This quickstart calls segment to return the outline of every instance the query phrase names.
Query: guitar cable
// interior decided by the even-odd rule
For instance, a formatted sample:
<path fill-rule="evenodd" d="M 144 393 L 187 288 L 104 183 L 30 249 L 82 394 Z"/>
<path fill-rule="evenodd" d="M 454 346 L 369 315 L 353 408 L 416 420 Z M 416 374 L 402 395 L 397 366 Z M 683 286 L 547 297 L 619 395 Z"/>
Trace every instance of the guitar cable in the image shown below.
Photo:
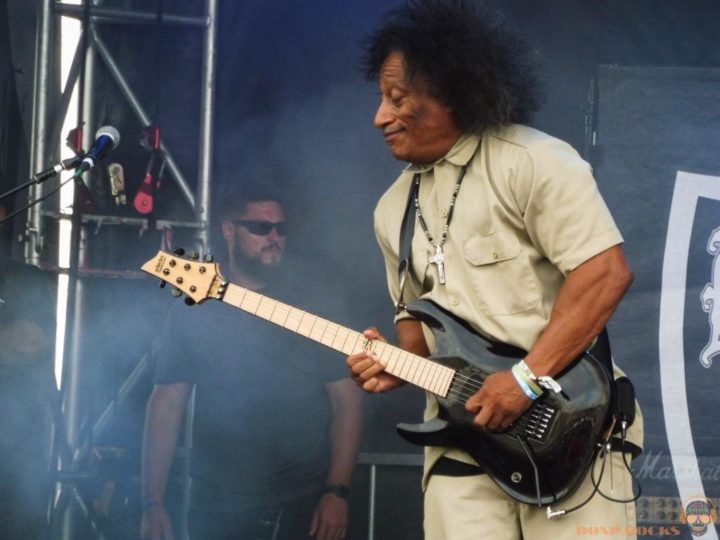
<path fill-rule="evenodd" d="M 631 499 L 616 499 L 602 492 L 599 488 L 599 484 L 602 478 L 602 477 L 599 478 L 596 485 L 592 469 L 591 470 L 591 480 L 597 491 L 602 497 L 610 501 L 624 504 L 634 502 L 638 500 L 642 493 L 642 488 L 638 478 L 634 474 L 627 460 L 626 454 L 624 451 L 620 451 L 625 468 L 630 474 L 633 487 L 633 492 L 635 491 L 634 486 L 637 485 L 637 493 L 633 495 Z M 625 444 L 625 440 L 623 436 L 622 440 L 623 448 Z M 608 452 L 604 455 L 607 456 Z"/>
<path fill-rule="evenodd" d="M 636 501 L 640 496 L 642 492 L 640 481 L 634 474 L 628 461 L 625 452 L 627 440 L 626 441 L 627 428 L 634 423 L 636 411 L 635 406 L 635 395 L 634 388 L 631 381 L 626 377 L 620 377 L 615 381 L 616 389 L 616 404 L 617 416 L 620 422 L 620 450 L 625 468 L 630 474 L 632 480 L 634 493 L 634 485 L 638 486 L 637 493 L 631 499 L 625 500 L 616 499 L 604 493 L 600 490 L 599 492 L 604 498 L 613 502 L 628 503 Z M 594 481 L 591 469 L 591 479 Z"/>
<path fill-rule="evenodd" d="M 634 486 L 637 485 L 637 493 L 633 493 L 632 499 L 616 499 L 604 493 L 600 489 L 600 484 L 602 480 L 608 455 L 611 454 L 611 442 L 609 440 L 601 446 L 601 466 L 599 476 L 596 481 L 595 474 L 595 463 L 590 469 L 590 478 L 593 485 L 593 490 L 589 496 L 581 503 L 569 509 L 565 509 L 553 511 L 549 505 L 547 508 L 547 519 L 552 520 L 577 510 L 584 506 L 597 494 L 610 501 L 625 504 L 637 501 L 642 493 L 642 488 L 638 478 L 636 477 L 627 461 L 626 452 L 620 451 L 625 468 L 630 474 L 633 485 L 633 492 L 635 491 Z M 625 433 L 623 429 L 621 436 L 622 449 L 625 447 Z"/>

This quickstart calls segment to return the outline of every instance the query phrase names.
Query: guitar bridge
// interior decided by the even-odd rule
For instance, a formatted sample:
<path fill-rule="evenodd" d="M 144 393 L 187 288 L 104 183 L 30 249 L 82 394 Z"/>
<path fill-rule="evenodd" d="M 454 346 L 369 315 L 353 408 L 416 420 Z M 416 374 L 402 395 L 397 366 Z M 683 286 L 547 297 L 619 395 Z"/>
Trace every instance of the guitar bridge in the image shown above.
<path fill-rule="evenodd" d="M 527 437 L 541 442 L 545 442 L 549 433 L 556 414 L 556 409 L 544 403 L 538 403 L 526 412 L 527 413 L 521 417 L 518 427 Z"/>

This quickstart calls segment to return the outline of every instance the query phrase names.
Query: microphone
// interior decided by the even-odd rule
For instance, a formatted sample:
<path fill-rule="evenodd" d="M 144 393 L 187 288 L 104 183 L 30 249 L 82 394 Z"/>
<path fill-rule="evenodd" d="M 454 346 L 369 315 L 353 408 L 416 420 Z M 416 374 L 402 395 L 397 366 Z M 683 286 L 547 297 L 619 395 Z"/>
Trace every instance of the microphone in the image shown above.
<path fill-rule="evenodd" d="M 83 157 L 82 161 L 76 170 L 75 176 L 79 176 L 83 173 L 89 170 L 110 151 L 116 147 L 120 141 L 120 135 L 116 128 L 109 126 L 102 126 L 96 133 L 96 138 L 93 145 Z"/>

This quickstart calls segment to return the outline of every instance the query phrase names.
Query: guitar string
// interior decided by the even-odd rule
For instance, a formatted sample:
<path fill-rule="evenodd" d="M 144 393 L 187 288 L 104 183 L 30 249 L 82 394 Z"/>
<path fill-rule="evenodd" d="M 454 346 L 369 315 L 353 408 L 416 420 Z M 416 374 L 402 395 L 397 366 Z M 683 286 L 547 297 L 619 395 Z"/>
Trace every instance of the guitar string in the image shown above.
<path fill-rule="evenodd" d="M 272 316 L 276 311 L 278 307 L 282 306 L 280 313 L 282 313 L 286 310 L 284 322 L 281 326 L 287 329 L 287 321 L 292 318 L 292 322 L 297 322 L 298 326 L 302 323 L 302 319 L 305 314 L 309 315 L 314 318 L 310 333 L 306 337 L 310 338 L 310 334 L 312 329 L 319 320 L 324 321 L 326 325 L 321 337 L 317 342 L 323 343 L 322 338 L 327 332 L 328 326 L 332 325 L 337 327 L 332 337 L 331 344 L 337 338 L 339 330 L 343 329 L 343 327 L 332 322 L 310 314 L 298 309 L 283 303 L 255 293 L 255 299 L 258 303 L 254 313 L 256 315 L 263 301 L 269 301 L 273 304 L 270 316 L 265 319 L 272 323 Z M 464 389 L 477 391 L 481 388 L 483 381 L 477 380 L 470 376 L 455 372 L 453 380 L 464 385 Z M 473 395 L 464 392 L 460 390 L 449 390 L 447 394 L 457 398 L 463 398 L 467 399 Z M 348 330 L 348 335 L 345 339 L 345 343 L 352 333 L 356 335 L 356 341 L 363 335 L 352 330 Z M 247 293 L 252 291 L 245 290 L 241 292 L 243 300 Z M 383 346 L 396 347 L 379 341 Z M 235 292 L 228 291 L 231 296 L 236 296 Z M 296 317 L 296 311 L 301 311 L 300 316 Z M 411 353 L 398 349 L 403 353 L 410 355 Z M 417 356 L 423 360 L 427 359 Z M 238 305 L 242 303 L 240 299 Z M 406 357 L 403 361 L 408 361 Z M 441 364 L 437 364 L 444 368 Z"/>
<path fill-rule="evenodd" d="M 449 389 L 446 395 L 460 401 L 465 401 L 474 395 L 474 391 L 469 393 L 464 390 L 478 391 L 482 385 L 483 381 L 460 373 L 456 371 L 451 382 L 453 381 L 463 385 L 463 389 Z M 297 323 L 298 329 L 307 313 L 287 305 L 283 305 L 278 301 L 270 301 L 274 304 L 266 307 L 271 308 L 271 314 L 267 318 L 260 317 L 272 322 L 272 315 L 277 312 L 284 316 L 284 323 L 280 326 L 287 328 L 289 323 Z M 318 342 L 323 344 L 323 338 L 327 332 L 328 327 L 332 325 L 336 327 L 331 337 L 330 343 L 333 343 L 337 337 L 340 330 L 345 329 L 341 326 L 313 315 L 307 314 L 314 318 L 313 319 L 310 332 L 305 336 Z M 425 359 L 393 346 L 382 342 L 378 342 L 385 349 L 391 346 L 390 356 L 393 350 L 398 349 L 401 355 L 405 352 L 406 356 L 403 361 L 406 362 L 409 355 L 410 361 L 414 358 L 425 360 Z M 311 338 L 310 334 L 319 320 L 325 322 L 325 326 L 319 339 Z M 348 334 L 344 340 L 345 344 L 349 338 L 354 337 L 356 342 L 361 339 L 366 339 L 359 333 L 352 330 L 348 330 Z M 263 300 L 269 300 L 261 295 L 255 298 L 257 302 L 257 306 L 253 313 L 258 317 L 257 312 L 260 308 Z M 240 307 L 242 300 L 238 299 L 237 305 Z M 441 367 L 447 367 L 440 364 L 435 364 Z M 245 293 L 241 296 L 244 300 Z M 399 355 L 396 361 L 402 357 Z M 297 333 L 304 334 L 296 330 Z M 232 299 L 226 298 L 227 301 Z"/>
<path fill-rule="evenodd" d="M 330 343 L 334 342 L 340 330 L 345 330 L 342 326 L 308 313 L 278 301 L 270 300 L 272 305 L 266 307 L 271 308 L 271 314 L 267 317 L 260 317 L 271 322 L 273 314 L 277 313 L 284 316 L 282 327 L 287 328 L 289 321 L 300 326 L 305 315 L 308 315 L 313 318 L 310 332 L 305 336 L 322 344 L 329 325 L 336 326 L 334 333 L 331 329 Z M 448 397 L 461 401 L 466 401 L 481 388 L 483 381 L 460 373 L 456 371 L 453 377 L 453 381 L 463 385 L 463 389 L 449 389 L 447 393 Z M 378 342 L 383 348 L 392 347 L 390 355 L 394 349 L 399 350 L 401 355 L 406 354 L 404 361 L 415 359 L 427 360 L 386 343 Z M 325 322 L 325 326 L 319 339 L 311 338 L 312 330 L 319 321 Z M 356 342 L 364 337 L 360 333 L 348 329 L 348 334 L 343 341 L 347 342 L 348 338 L 355 337 Z M 258 317 L 257 312 L 260 308 L 263 301 L 269 301 L 267 297 L 259 295 L 254 299 L 258 302 L 254 314 Z M 440 364 L 434 364 L 443 367 L 447 367 Z M 303 336 L 302 332 L 295 331 Z M 402 357 L 398 356 L 397 361 Z M 242 303 L 241 299 L 238 304 Z M 469 394 L 466 390 L 470 390 Z"/>

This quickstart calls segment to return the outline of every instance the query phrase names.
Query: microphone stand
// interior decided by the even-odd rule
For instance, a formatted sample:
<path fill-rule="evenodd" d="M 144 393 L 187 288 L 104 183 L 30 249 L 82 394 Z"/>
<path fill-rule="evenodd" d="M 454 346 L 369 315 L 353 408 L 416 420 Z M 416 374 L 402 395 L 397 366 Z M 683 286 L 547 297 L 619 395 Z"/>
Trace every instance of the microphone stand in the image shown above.
<path fill-rule="evenodd" d="M 52 167 L 33 175 L 30 180 L 5 192 L 0 195 L 0 201 L 1 201 L 13 195 L 23 189 L 25 189 L 35 184 L 39 184 L 50 179 L 55 177 L 61 171 L 74 169 L 81 164 L 84 156 L 80 155 L 75 156 L 64 160 Z M 0 225 L 44 200 L 59 190 L 66 183 L 73 179 L 81 179 L 80 175 L 75 175 L 64 182 L 54 190 L 7 215 L 0 221 Z"/>

